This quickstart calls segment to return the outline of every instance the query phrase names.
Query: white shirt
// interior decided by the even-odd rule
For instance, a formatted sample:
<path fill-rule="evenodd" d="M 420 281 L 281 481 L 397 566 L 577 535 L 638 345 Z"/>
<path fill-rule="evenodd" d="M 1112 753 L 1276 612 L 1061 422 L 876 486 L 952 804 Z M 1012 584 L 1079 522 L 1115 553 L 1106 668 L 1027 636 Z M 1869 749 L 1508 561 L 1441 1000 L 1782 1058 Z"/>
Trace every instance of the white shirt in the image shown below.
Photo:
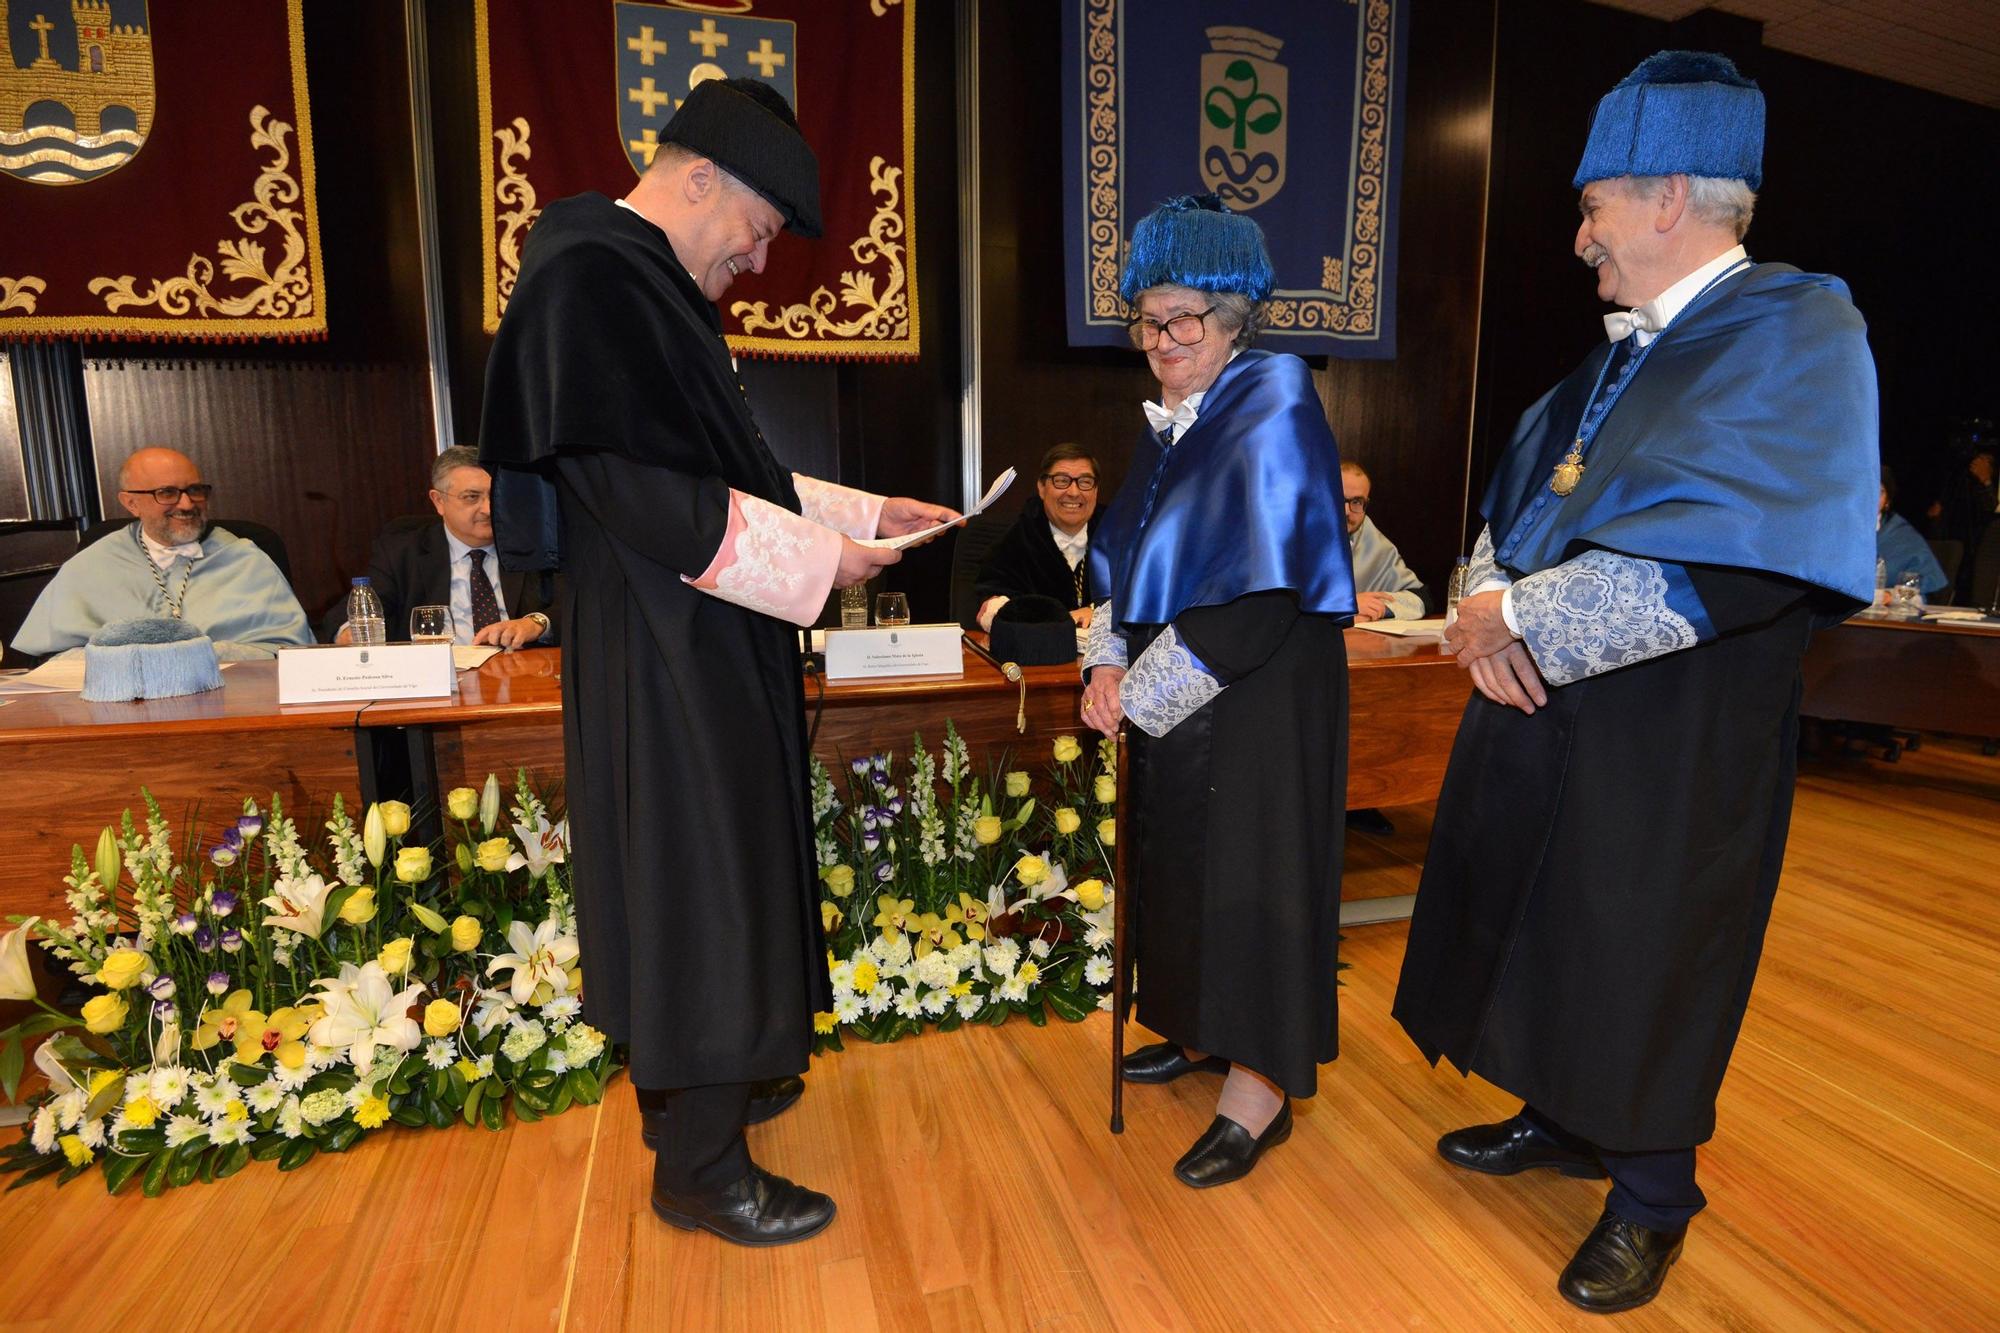
<path fill-rule="evenodd" d="M 155 564 L 164 571 L 177 559 L 199 560 L 202 555 L 202 549 L 197 541 L 168 546 L 157 542 L 140 527 L 140 533 L 144 549 Z"/>
<path fill-rule="evenodd" d="M 1081 527 L 1073 534 L 1065 534 L 1052 520 L 1048 526 L 1058 551 L 1064 559 L 1073 572 L 1087 555 L 1088 526 Z M 979 607 L 975 619 L 982 629 L 990 633 L 996 613 L 1011 599 L 1008 595 L 996 595 L 986 599 Z"/>
<path fill-rule="evenodd" d="M 481 548 L 473 548 L 459 540 L 447 527 L 445 531 L 449 548 L 450 589 L 449 600 L 453 623 L 454 643 L 471 644 L 474 636 L 472 604 L 470 599 L 472 562 L 469 553 L 474 549 L 486 551 L 485 574 L 492 587 L 502 621 L 509 618 L 500 582 L 496 548 L 490 544 Z"/>

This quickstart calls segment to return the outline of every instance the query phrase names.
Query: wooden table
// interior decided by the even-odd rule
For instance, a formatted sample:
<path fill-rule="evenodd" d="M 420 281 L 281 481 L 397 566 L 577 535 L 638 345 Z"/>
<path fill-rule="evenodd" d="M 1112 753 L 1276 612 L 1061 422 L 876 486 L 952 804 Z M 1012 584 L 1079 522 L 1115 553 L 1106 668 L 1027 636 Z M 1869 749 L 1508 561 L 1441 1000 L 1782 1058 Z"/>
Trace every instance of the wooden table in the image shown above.
<path fill-rule="evenodd" d="M 12 774 L 6 818 L 0 820 L 0 914 L 58 909 L 70 846 L 93 847 L 98 831 L 149 786 L 182 837 L 184 816 L 192 804 L 278 793 L 290 811 L 322 812 L 335 791 L 372 796 L 371 751 L 406 745 L 431 792 L 481 784 L 489 771 L 508 782 L 517 767 L 554 775 L 563 767 L 558 651 L 532 650 L 500 655 L 459 676 L 459 694 L 451 700 L 279 707 L 275 697 L 275 663 L 231 665 L 222 690 L 178 699 L 129 704 L 88 704 L 75 695 L 14 696 L 0 711 L 0 760 Z M 1083 734 L 1077 716 L 1081 687 L 1074 666 L 1028 668 L 1025 673 L 1025 731 L 1015 730 L 1024 692 L 984 659 L 967 650 L 963 676 L 890 678 L 826 684 L 815 750 L 828 763 L 889 748 L 907 754 L 916 732 L 935 750 L 951 718 L 981 764 L 1003 748 L 1033 763 L 1059 733 Z M 1386 806 L 1434 800 L 1469 689 L 1467 678 L 1435 646 L 1350 629 L 1350 806 Z M 199 835 L 208 839 L 230 810 L 202 809 Z M 818 681 L 806 682 L 808 712 L 820 705 Z"/>
<path fill-rule="evenodd" d="M 1803 712 L 1806 716 L 1987 737 L 2000 737 L 2000 623 L 1978 625 L 1857 618 L 1815 634 L 1805 658 Z"/>

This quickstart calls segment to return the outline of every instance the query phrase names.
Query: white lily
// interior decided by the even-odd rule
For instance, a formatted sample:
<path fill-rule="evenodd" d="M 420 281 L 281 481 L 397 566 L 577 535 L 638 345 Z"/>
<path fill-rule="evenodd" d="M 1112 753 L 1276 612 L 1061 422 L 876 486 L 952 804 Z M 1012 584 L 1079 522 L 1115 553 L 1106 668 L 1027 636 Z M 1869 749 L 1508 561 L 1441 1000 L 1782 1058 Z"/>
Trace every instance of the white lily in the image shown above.
<path fill-rule="evenodd" d="M 386 855 L 387 840 L 386 827 L 379 803 L 371 803 L 365 814 L 363 828 L 363 850 L 372 867 L 380 868 Z"/>
<path fill-rule="evenodd" d="M 266 926 L 288 929 L 317 940 L 325 928 L 324 915 L 328 897 L 333 887 L 315 873 L 301 877 L 282 877 L 275 882 L 273 894 L 262 899 L 262 905 L 273 910 L 275 914 L 267 916 L 264 922 Z"/>
<path fill-rule="evenodd" d="M 539 984 L 547 983 L 555 994 L 567 993 L 569 989 L 568 969 L 575 965 L 579 947 L 574 936 L 560 935 L 557 921 L 552 916 L 533 929 L 519 919 L 510 926 L 507 939 L 515 952 L 496 956 L 486 969 L 489 976 L 511 969 L 513 973 L 509 991 L 516 1004 L 527 1004 Z"/>
<path fill-rule="evenodd" d="M 30 917 L 17 928 L 0 937 L 0 1000 L 13 1001 L 30 1001 L 36 997 L 36 990 L 29 963 L 28 946 L 35 926 L 39 918 Z"/>
<path fill-rule="evenodd" d="M 365 1076 L 373 1067 L 377 1047 L 407 1052 L 422 1043 L 422 1026 L 407 1013 L 425 987 L 421 981 L 398 992 L 378 961 L 359 966 L 343 962 L 338 978 L 317 980 L 320 990 L 315 997 L 325 1012 L 310 1028 L 307 1036 L 316 1047 L 346 1050 L 356 1071 Z"/>
<path fill-rule="evenodd" d="M 514 824 L 514 832 L 524 851 L 511 854 L 506 865 L 508 872 L 527 866 L 532 879 L 539 879 L 551 865 L 566 861 L 567 837 L 567 819 L 550 826 L 545 814 L 538 816 L 535 825 Z"/>
<path fill-rule="evenodd" d="M 489 773 L 482 788 L 478 809 L 478 815 L 484 835 L 490 838 L 498 821 L 500 808 L 501 794 L 496 775 Z"/>
<path fill-rule="evenodd" d="M 79 1090 L 81 1086 L 60 1062 L 54 1041 L 45 1041 L 36 1047 L 33 1057 L 34 1064 L 47 1078 L 51 1091 L 59 1096 L 66 1093 Z"/>

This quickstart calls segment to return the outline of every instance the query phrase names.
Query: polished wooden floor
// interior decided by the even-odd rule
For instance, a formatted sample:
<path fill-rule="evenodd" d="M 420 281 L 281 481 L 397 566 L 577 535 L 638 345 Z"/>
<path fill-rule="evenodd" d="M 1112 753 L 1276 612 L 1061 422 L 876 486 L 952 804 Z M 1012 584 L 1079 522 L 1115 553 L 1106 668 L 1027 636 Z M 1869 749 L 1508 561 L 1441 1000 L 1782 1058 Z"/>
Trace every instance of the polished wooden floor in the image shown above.
<path fill-rule="evenodd" d="M 1382 924 L 1349 932 L 1342 1050 L 1290 1141 L 1244 1183 L 1197 1194 L 1172 1180 L 1168 1167 L 1211 1117 L 1212 1080 L 1132 1090 L 1122 1139 L 1104 1129 L 1107 1020 L 1037 1029 L 1023 1023 L 846 1052 L 815 1067 L 802 1106 L 751 1134 L 759 1159 L 837 1195 L 842 1215 L 822 1238 L 778 1251 L 744 1250 L 665 1228 L 649 1215 L 635 1109 L 621 1088 L 604 1107 L 506 1131 L 389 1132 L 292 1176 L 259 1165 L 220 1185 L 112 1199 L 91 1183 L 0 1194 L 0 1326 L 10 1329 L 247 1329 L 1095 1330 L 1510 1329 L 1601 1327 L 1554 1295 L 1554 1274 L 1598 1213 L 1603 1186 L 1570 1179 L 1474 1177 L 1445 1168 L 1431 1152 L 1438 1132 L 1513 1109 L 1496 1089 L 1426 1067 L 1386 1016 L 1406 928 Z M 2000 1324 L 2000 767 L 1964 743 L 1935 740 L 1895 765 L 1852 759 L 1809 765 L 1764 964 L 1701 1172 L 1710 1200 L 1661 1299 L 1618 1323 L 1630 1329 L 1993 1329 Z M 1395 838 L 1356 840 L 1348 873 L 1358 893 L 1409 892 L 1429 812 L 1403 809 Z"/>

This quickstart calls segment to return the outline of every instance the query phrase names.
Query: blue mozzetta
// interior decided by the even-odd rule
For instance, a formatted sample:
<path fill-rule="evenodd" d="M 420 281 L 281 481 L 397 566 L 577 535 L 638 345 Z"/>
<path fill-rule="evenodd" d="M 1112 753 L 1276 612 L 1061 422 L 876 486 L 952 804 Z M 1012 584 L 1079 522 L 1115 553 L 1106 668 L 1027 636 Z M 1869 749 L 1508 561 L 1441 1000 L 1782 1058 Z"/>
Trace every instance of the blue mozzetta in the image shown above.
<path fill-rule="evenodd" d="M 1274 286 L 1273 271 L 1260 227 L 1249 217 L 1229 211 L 1214 194 L 1171 198 L 1141 220 L 1134 229 L 1129 257 L 1121 280 L 1120 297 L 1129 304 L 1149 288 L 1169 284 L 1206 292 L 1237 292 L 1256 302 L 1268 298 Z"/>
<path fill-rule="evenodd" d="M 100 628 L 85 647 L 85 682 L 81 697 L 91 702 L 117 702 L 184 695 L 220 688 L 222 684 L 216 652 L 210 638 L 183 620 L 149 617 L 114 621 Z"/>
<path fill-rule="evenodd" d="M 1765 119 L 1765 99 L 1755 83 L 1741 75 L 1726 57 L 1706 52 L 1662 51 L 1648 58 L 1600 100 L 1573 184 L 1578 190 L 1591 182 L 1626 176 L 1688 175 L 1743 180 L 1753 190 L 1760 188 Z"/>

